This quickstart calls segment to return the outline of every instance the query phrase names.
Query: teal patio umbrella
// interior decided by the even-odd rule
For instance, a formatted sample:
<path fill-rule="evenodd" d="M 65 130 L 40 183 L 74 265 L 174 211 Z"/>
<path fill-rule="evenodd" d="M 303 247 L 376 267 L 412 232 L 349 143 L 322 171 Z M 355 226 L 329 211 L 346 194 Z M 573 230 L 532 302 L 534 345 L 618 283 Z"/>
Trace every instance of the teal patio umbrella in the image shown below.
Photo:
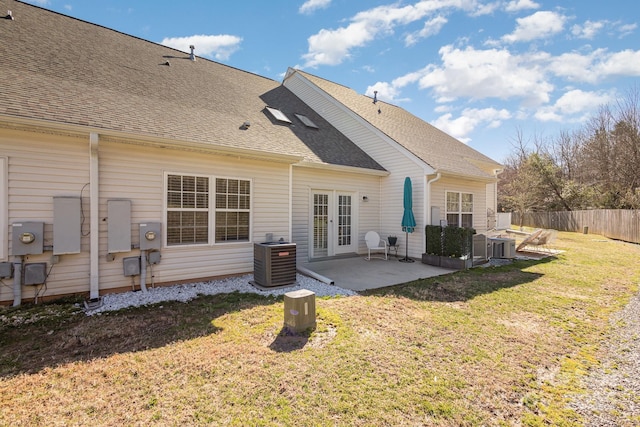
<path fill-rule="evenodd" d="M 415 228 L 416 224 L 415 218 L 412 209 L 412 185 L 410 177 L 406 177 L 404 184 L 404 201 L 403 199 L 404 211 L 402 221 L 401 223 L 402 229 L 406 234 L 406 240 L 405 238 L 406 245 L 405 258 L 398 260 L 401 262 L 414 262 L 414 260 L 408 257 L 408 233 L 413 233 Z"/>

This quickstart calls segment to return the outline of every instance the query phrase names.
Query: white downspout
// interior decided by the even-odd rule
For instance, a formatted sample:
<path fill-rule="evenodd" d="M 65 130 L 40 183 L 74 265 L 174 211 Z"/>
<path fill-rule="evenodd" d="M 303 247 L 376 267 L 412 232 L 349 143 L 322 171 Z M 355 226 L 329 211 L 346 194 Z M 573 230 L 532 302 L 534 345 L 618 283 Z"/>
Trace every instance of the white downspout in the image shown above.
<path fill-rule="evenodd" d="M 99 298 L 99 154 L 98 150 L 99 146 L 99 135 L 91 132 L 90 137 L 90 299 L 94 300 Z"/>
<path fill-rule="evenodd" d="M 498 190 L 497 186 L 498 182 L 498 175 L 503 171 L 500 169 L 495 169 L 494 171 L 494 175 L 496 179 L 497 180 L 493 183 L 494 187 L 493 191 L 494 195 L 493 205 L 494 215 L 494 222 L 493 226 L 494 230 L 497 226 L 498 210 L 497 198 L 498 200 Z"/>
<path fill-rule="evenodd" d="M 425 200 L 424 204 L 425 220 L 425 225 L 430 225 L 432 220 L 431 215 L 430 203 L 431 201 L 431 184 L 437 181 L 441 178 L 441 173 L 436 171 L 436 176 L 430 180 L 426 180 L 425 185 Z M 423 230 L 422 234 L 423 238 L 423 248 L 426 248 L 426 232 Z"/>
<path fill-rule="evenodd" d="M 13 306 L 15 307 L 21 305 L 22 295 L 22 268 L 24 260 L 24 256 L 17 256 L 18 261 L 14 263 L 14 285 L 13 289 L 14 293 L 14 297 Z"/>
<path fill-rule="evenodd" d="M 147 251 L 145 250 L 140 250 L 140 287 L 142 291 L 142 292 L 146 293 L 147 291 L 146 283 L 147 263 Z"/>
<path fill-rule="evenodd" d="M 293 242 L 292 227 L 293 203 L 293 166 L 291 163 L 289 166 L 289 198 L 288 202 L 289 204 L 288 208 L 289 212 L 288 224 L 289 242 Z"/>

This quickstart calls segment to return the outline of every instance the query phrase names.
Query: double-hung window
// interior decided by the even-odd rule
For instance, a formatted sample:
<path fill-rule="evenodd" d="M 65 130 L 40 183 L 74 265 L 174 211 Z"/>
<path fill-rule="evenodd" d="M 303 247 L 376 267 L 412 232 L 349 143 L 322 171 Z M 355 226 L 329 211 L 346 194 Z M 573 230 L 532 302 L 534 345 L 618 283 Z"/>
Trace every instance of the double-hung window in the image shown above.
<path fill-rule="evenodd" d="M 452 225 L 461 227 L 472 228 L 473 226 L 473 193 L 453 192 L 448 191 L 446 194 L 446 217 L 448 225 Z"/>
<path fill-rule="evenodd" d="M 215 242 L 242 241 L 249 241 L 250 219 L 250 182 L 246 180 L 218 178 L 216 178 L 215 225 Z"/>
<path fill-rule="evenodd" d="M 249 241 L 251 205 L 251 182 L 247 180 L 220 178 L 205 176 L 168 174 L 166 187 L 167 207 L 167 245 L 209 244 L 213 238 L 217 243 L 244 241 Z M 211 224 L 215 224 L 212 229 Z"/>

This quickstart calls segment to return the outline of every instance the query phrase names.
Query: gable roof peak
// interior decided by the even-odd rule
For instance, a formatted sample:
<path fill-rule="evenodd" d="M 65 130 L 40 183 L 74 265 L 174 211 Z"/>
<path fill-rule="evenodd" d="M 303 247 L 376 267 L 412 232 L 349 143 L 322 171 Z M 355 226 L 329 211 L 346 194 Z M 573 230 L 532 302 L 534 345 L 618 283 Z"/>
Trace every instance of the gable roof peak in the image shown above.
<path fill-rule="evenodd" d="M 485 178 L 494 178 L 494 170 L 502 167 L 499 163 L 446 133 L 401 107 L 388 102 L 381 101 L 377 96 L 373 98 L 367 95 L 359 94 L 353 89 L 301 70 L 296 70 L 301 77 L 331 97 L 375 128 L 384 134 L 428 165 L 441 172 L 459 176 L 465 176 Z M 375 107 L 371 105 L 374 100 Z"/>

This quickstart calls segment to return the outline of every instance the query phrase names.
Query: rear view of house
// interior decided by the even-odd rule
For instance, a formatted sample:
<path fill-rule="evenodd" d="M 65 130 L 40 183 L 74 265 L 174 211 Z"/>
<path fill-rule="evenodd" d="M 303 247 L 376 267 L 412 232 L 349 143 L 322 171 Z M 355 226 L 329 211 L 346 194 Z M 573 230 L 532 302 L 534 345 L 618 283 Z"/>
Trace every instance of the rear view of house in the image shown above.
<path fill-rule="evenodd" d="M 254 243 L 269 239 L 292 241 L 292 216 L 293 168 L 308 168 L 315 180 L 342 173 L 352 192 L 359 193 L 359 181 L 368 189 L 376 189 L 378 175 L 386 173 L 380 165 L 276 81 L 13 0 L 1 0 L 0 9 L 11 10 L 13 19 L 0 19 L 0 73 L 3 77 L 3 89 L 0 93 L 0 241 L 0 301 L 18 304 L 22 300 L 85 292 L 93 299 L 104 293 L 166 283 L 175 283 L 252 272 Z"/>
<path fill-rule="evenodd" d="M 384 236 L 397 234 L 400 246 L 406 243 L 401 229 L 403 181 L 412 178 L 417 227 L 407 255 L 418 258 L 424 250 L 424 225 L 443 220 L 482 231 L 490 228 L 495 204 L 496 173 L 500 165 L 393 104 L 377 102 L 350 89 L 299 70 L 290 69 L 282 83 L 196 56 L 197 46 L 183 52 L 14 0 L 0 0 L 0 10 L 11 10 L 11 19 L 0 19 L 0 74 L 4 78 L 0 99 L 0 279 L 0 302 L 6 303 L 80 293 L 94 299 L 105 293 L 249 273 L 254 269 L 254 244 L 274 240 L 296 243 L 297 263 L 341 255 L 366 253 L 365 234 L 372 229 Z"/>

